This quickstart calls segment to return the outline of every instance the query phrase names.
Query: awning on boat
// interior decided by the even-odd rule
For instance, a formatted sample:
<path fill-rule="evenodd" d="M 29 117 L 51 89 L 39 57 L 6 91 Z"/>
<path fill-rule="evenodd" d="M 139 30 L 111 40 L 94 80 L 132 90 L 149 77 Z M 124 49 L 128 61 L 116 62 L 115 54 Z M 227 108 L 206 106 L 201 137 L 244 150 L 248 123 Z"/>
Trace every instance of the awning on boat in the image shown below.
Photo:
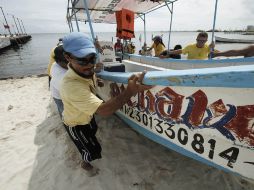
<path fill-rule="evenodd" d="M 135 16 L 136 18 L 138 17 L 137 13 L 144 13 L 149 12 L 160 7 L 165 6 L 165 2 L 170 3 L 176 2 L 178 0 L 86 0 L 90 13 L 91 21 L 97 23 L 110 23 L 115 24 L 116 20 L 114 12 L 117 11 L 121 10 L 122 8 L 130 10 L 137 14 Z M 84 4 L 84 0 L 74 0 L 71 7 L 68 7 L 72 10 L 70 13 L 70 17 L 73 21 L 74 20 L 73 11 L 77 12 L 76 13 L 77 19 L 79 21 L 87 21 L 87 18 L 84 10 L 85 8 Z"/>

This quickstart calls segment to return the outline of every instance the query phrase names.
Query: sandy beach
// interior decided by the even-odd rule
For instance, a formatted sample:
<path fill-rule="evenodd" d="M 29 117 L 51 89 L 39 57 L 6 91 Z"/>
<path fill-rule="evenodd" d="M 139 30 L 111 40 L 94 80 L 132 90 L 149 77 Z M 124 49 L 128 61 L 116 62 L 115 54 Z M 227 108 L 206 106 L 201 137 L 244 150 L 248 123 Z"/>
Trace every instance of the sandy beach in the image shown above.
<path fill-rule="evenodd" d="M 48 90 L 48 81 L 47 77 L 29 77 L 21 79 L 0 80 L 0 109 L 1 113 L 0 118 L 1 127 L 0 132 L 0 190 L 66 190 L 70 189 L 77 190 L 85 189 L 90 190 L 126 190 L 130 189 L 139 190 L 182 190 L 186 189 L 191 190 L 202 189 L 215 190 L 229 190 L 254 189 L 254 183 L 237 176 L 221 171 L 179 154 L 149 140 L 131 129 L 117 117 L 113 116 L 106 118 L 96 117 L 99 128 L 97 136 L 102 146 L 102 159 L 94 162 L 94 165 L 100 169 L 99 174 L 93 177 L 87 177 L 80 165 L 80 156 L 68 136 L 62 124 L 54 103 Z"/>

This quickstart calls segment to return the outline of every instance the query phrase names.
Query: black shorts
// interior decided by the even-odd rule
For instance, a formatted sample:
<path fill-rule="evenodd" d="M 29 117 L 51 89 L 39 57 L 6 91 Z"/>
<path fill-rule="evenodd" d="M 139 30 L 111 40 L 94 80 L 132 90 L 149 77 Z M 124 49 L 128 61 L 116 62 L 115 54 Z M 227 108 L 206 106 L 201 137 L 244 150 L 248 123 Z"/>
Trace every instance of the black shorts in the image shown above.
<path fill-rule="evenodd" d="M 90 162 L 94 160 L 102 158 L 101 157 L 101 147 L 95 135 L 97 130 L 97 125 L 95 120 L 93 116 L 93 118 L 90 123 L 91 124 L 83 125 L 79 125 L 72 127 L 66 126 L 65 124 L 65 127 L 70 137 L 78 149 L 81 155 L 83 160 L 87 162 Z"/>

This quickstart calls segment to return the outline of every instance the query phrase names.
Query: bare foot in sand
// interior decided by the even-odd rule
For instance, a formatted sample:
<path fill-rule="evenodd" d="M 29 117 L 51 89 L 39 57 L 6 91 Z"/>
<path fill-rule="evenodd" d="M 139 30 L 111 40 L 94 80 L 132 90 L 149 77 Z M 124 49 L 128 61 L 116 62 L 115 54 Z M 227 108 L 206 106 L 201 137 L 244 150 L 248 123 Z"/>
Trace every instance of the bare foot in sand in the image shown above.
<path fill-rule="evenodd" d="M 93 167 L 90 163 L 83 161 L 81 162 L 81 166 L 85 171 L 87 175 L 87 176 L 92 177 L 98 174 L 99 173 L 99 169 L 95 167 Z"/>

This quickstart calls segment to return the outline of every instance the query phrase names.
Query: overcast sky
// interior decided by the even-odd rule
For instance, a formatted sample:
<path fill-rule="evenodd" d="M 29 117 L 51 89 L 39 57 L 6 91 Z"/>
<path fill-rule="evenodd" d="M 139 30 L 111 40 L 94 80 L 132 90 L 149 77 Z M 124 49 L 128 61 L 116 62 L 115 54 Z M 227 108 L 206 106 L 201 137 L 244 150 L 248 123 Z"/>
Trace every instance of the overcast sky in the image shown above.
<path fill-rule="evenodd" d="M 0 0 L 0 6 L 2 6 L 5 14 L 10 13 L 23 20 L 27 33 L 64 33 L 69 31 L 66 21 L 66 14 L 67 0 Z M 174 10 L 172 30 L 196 30 L 198 29 L 207 30 L 212 28 L 215 0 L 180 0 L 174 4 Z M 254 0 L 218 0 L 218 4 L 216 28 L 219 29 L 245 29 L 249 25 L 254 25 Z M 147 22 L 147 30 L 160 31 L 164 31 L 169 29 L 170 15 L 166 7 L 156 11 L 146 16 Z M 115 24 L 110 27 L 100 24 L 93 24 L 95 31 L 107 32 L 115 32 Z M 135 31 L 143 30 L 143 24 L 140 19 L 137 19 L 135 23 Z M 81 29 L 83 31 L 88 31 L 88 24 L 80 23 Z M 3 32 L 3 17 L 0 12 L 0 32 Z M 10 16 L 6 15 L 11 25 L 13 24 L 13 20 Z"/>

